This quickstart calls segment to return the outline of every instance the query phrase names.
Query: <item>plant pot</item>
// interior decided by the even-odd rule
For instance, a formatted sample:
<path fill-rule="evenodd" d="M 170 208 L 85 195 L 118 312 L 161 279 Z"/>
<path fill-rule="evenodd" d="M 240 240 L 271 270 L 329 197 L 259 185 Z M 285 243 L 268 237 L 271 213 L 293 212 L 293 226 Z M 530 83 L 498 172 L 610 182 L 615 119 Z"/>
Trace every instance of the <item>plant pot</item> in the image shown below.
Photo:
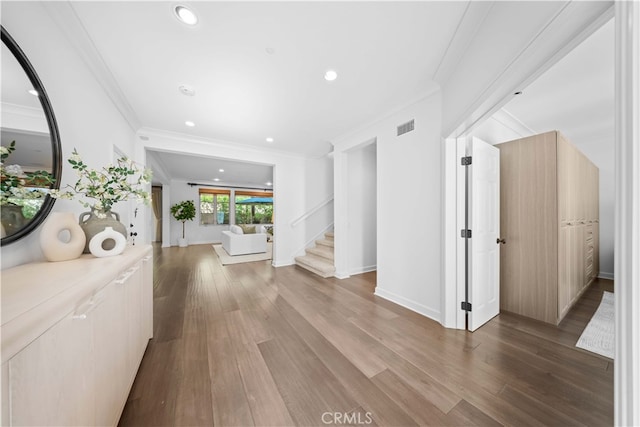
<path fill-rule="evenodd" d="M 120 217 L 118 213 L 110 211 L 99 211 L 93 210 L 90 212 L 85 212 L 80 215 L 79 224 L 86 236 L 86 244 L 83 253 L 90 253 L 89 243 L 94 236 L 109 227 L 113 228 L 113 230 L 121 234 L 126 238 L 127 237 L 126 228 L 123 224 L 119 222 Z M 115 241 L 105 241 L 103 248 L 105 250 L 110 250 L 114 248 L 116 244 Z"/>
<path fill-rule="evenodd" d="M 178 238 L 178 246 L 181 247 L 186 247 L 188 246 L 188 242 L 186 238 Z"/>
<path fill-rule="evenodd" d="M 4 229 L 5 235 L 11 235 L 16 233 L 24 227 L 29 221 L 29 220 L 24 217 L 22 210 L 22 206 L 12 204 L 8 203 L 1 206 L 0 209 L 1 219 L 2 225 Z"/>

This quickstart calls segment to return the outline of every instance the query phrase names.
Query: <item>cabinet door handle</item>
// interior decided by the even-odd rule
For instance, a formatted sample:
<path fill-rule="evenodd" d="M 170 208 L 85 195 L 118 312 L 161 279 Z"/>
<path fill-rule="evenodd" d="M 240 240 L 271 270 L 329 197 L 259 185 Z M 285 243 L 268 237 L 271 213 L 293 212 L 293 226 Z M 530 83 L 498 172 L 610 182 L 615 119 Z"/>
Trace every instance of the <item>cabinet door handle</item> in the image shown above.
<path fill-rule="evenodd" d="M 497 238 L 496 243 L 498 244 L 503 243 L 501 244 L 506 244 L 506 240 L 504 239 Z"/>
<path fill-rule="evenodd" d="M 123 273 L 121 277 L 115 280 L 115 283 L 120 284 L 124 284 L 139 268 L 139 266 L 135 266 L 125 271 L 127 272 Z"/>
<path fill-rule="evenodd" d="M 72 316 L 72 319 L 79 320 L 87 319 L 90 313 L 94 310 L 103 302 L 104 298 L 101 294 L 100 296 L 95 296 L 89 301 L 80 307 L 81 310 L 76 311 Z"/>

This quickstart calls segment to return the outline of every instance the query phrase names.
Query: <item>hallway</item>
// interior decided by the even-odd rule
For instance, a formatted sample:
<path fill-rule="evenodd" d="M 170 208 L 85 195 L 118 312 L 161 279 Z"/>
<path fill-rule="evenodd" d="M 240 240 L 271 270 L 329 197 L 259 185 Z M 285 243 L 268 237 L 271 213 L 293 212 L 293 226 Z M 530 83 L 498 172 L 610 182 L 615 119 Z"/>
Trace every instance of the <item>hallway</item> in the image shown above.
<path fill-rule="evenodd" d="M 210 245 L 198 245 L 185 248 L 155 248 L 154 311 L 154 337 L 150 342 L 119 425 L 316 425 L 349 423 L 379 425 L 609 425 L 613 423 L 613 361 L 575 348 L 574 344 L 599 303 L 603 290 L 613 290 L 612 281 L 596 281 L 558 328 L 513 315 L 501 314 L 474 333 L 444 329 L 437 323 L 373 295 L 376 273 L 367 273 L 344 280 L 320 278 L 294 266 L 273 269 L 267 261 L 222 267 Z"/>

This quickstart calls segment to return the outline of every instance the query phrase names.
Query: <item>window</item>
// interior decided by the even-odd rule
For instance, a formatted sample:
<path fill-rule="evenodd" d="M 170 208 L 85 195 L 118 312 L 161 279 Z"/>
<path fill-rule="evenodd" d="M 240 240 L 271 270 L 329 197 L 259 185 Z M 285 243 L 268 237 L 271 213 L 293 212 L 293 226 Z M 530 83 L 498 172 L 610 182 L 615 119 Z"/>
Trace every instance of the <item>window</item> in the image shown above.
<path fill-rule="evenodd" d="M 273 224 L 273 193 L 236 191 L 235 194 L 235 220 L 236 224 Z"/>
<path fill-rule="evenodd" d="M 200 211 L 200 225 L 208 225 L 229 224 L 229 212 L 230 192 L 226 190 L 208 189 L 199 189 Z"/>

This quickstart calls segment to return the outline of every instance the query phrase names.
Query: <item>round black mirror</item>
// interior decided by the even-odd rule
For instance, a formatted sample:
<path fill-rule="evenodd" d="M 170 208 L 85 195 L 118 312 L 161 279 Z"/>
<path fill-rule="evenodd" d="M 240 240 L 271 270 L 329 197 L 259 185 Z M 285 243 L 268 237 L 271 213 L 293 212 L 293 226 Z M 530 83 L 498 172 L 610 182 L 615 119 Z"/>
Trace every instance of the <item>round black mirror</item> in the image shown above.
<path fill-rule="evenodd" d="M 1 122 L 2 170 L 0 200 L 1 246 L 16 241 L 32 232 L 47 216 L 51 210 L 55 200 L 47 194 L 48 190 L 58 189 L 61 175 L 61 147 L 58 129 L 53 110 L 45 90 L 35 70 L 22 50 L 5 29 L 1 26 L 2 53 L 1 62 L 1 104 L 2 118 Z"/>

